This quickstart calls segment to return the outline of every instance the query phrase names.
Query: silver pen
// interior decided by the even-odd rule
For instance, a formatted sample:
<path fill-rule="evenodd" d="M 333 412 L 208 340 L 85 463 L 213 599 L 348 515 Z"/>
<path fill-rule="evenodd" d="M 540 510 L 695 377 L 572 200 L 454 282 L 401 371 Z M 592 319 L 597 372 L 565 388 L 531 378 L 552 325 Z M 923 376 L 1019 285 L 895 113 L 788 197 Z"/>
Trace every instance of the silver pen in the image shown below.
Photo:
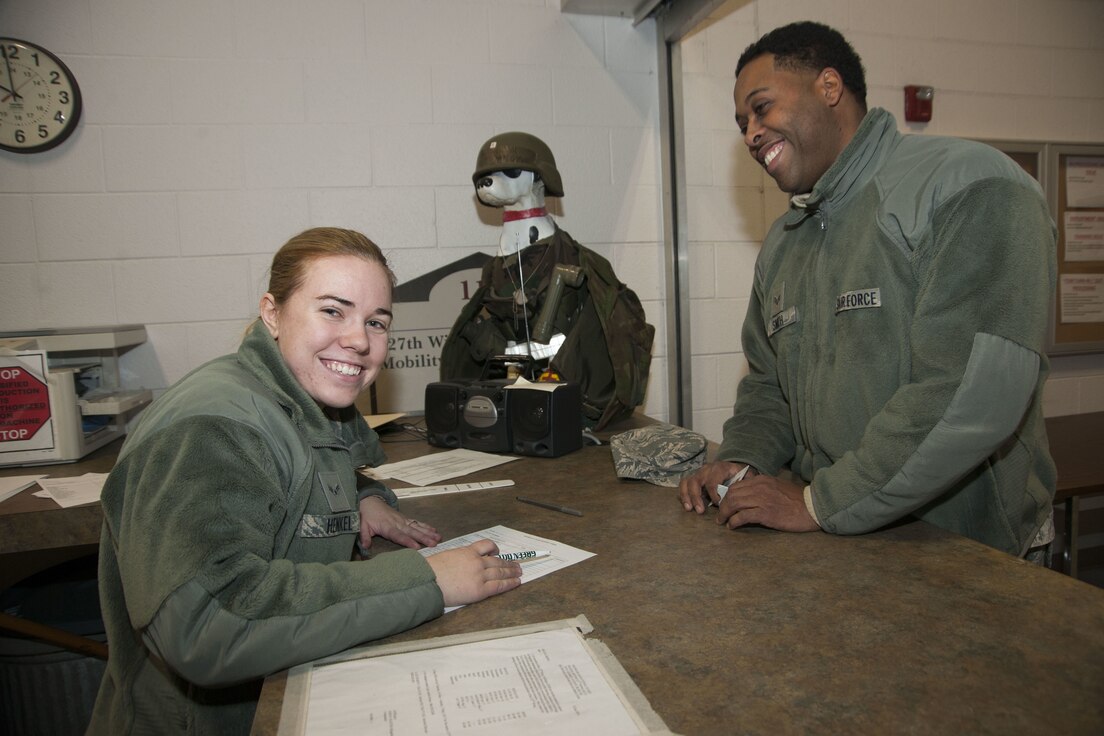
<path fill-rule="evenodd" d="M 729 489 L 732 485 L 744 479 L 751 466 L 746 464 L 740 471 L 722 484 L 718 484 L 716 487 L 716 491 L 719 497 L 717 505 L 719 506 L 719 502 L 723 500 Z"/>

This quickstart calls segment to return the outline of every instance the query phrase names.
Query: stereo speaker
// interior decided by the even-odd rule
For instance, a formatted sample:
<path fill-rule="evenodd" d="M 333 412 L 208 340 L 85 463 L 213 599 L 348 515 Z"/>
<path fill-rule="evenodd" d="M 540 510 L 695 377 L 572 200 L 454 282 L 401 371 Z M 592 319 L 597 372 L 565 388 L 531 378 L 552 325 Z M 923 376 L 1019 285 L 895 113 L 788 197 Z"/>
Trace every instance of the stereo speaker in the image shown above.
<path fill-rule="evenodd" d="M 442 447 L 457 448 L 461 447 L 461 419 L 462 405 L 460 393 L 463 386 L 456 383 L 439 382 L 427 384 L 425 392 L 425 418 L 428 444 Z"/>
<path fill-rule="evenodd" d="M 525 388 L 513 388 L 509 390 L 509 421 L 513 450 L 516 454 L 546 457 L 556 457 L 579 449 L 582 444 L 582 411 L 580 386 L 576 383 L 564 383 L 549 391 Z"/>

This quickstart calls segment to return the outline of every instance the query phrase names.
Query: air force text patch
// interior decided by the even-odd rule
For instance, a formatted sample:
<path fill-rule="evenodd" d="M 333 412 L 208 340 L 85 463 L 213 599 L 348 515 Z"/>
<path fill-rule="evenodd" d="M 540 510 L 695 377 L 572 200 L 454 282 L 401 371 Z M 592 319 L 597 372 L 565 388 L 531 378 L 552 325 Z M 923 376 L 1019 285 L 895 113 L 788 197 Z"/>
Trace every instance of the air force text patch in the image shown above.
<path fill-rule="evenodd" d="M 879 287 L 857 290 L 843 293 L 838 296 L 836 300 L 836 313 L 855 309 L 878 308 L 882 306 Z"/>

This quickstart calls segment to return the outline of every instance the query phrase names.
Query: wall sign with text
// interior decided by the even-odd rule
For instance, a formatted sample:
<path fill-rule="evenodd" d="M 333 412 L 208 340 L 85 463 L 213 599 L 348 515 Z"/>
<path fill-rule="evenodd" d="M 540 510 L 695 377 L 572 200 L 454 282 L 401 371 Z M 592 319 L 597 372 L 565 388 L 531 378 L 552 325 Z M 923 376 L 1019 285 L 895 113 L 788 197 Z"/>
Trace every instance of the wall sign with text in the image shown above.
<path fill-rule="evenodd" d="M 425 385 L 439 380 L 441 349 L 461 309 L 477 290 L 483 266 L 492 256 L 477 252 L 396 287 L 393 296 L 393 314 L 388 357 L 369 397 L 365 396 L 357 403 L 363 413 L 395 413 L 420 414 L 424 412 Z"/>

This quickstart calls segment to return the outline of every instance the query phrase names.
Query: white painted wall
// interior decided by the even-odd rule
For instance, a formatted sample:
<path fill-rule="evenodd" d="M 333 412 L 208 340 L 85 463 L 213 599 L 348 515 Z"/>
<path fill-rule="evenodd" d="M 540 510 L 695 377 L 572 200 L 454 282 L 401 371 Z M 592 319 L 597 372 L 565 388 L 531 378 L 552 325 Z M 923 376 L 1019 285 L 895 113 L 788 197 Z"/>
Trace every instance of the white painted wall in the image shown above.
<path fill-rule="evenodd" d="M 162 389 L 205 360 L 233 350 L 260 297 L 270 256 L 288 236 L 314 224 L 362 229 L 385 248 L 403 282 L 498 242 L 498 214 L 476 204 L 469 178 L 479 145 L 497 131 L 523 129 L 542 137 L 556 153 L 567 196 L 550 202 L 562 228 L 612 260 L 618 275 L 638 293 L 657 332 L 646 413 L 667 419 L 661 206 L 658 167 L 658 97 L 654 26 L 621 19 L 561 14 L 557 0 L 1 0 L 0 33 L 43 43 L 71 66 L 84 90 L 85 114 L 76 135 L 56 150 L 28 157 L 0 152 L 0 330 L 145 323 L 151 340 L 123 358 L 127 383 Z M 935 121 L 918 132 L 1030 140 L 1104 141 L 1104 4 L 1096 0 L 816 0 L 744 0 L 727 4 L 683 45 L 692 262 L 695 428 L 717 440 L 744 368 L 738 337 L 758 241 L 784 201 L 743 152 L 732 120 L 731 89 L 736 57 L 759 34 L 794 19 L 814 18 L 836 25 L 854 41 L 868 68 L 872 102 L 901 114 L 901 85 L 920 82 L 936 86 Z M 1051 414 L 1104 410 L 1104 357 L 1056 359 L 1046 399 Z"/>
<path fill-rule="evenodd" d="M 657 77 L 654 24 L 559 13 L 559 0 L 3 0 L 0 4 L 0 33 L 43 44 L 70 65 L 83 91 L 85 110 L 78 132 L 59 148 L 37 155 L 0 154 L 0 330 L 133 323 L 146 324 L 150 341 L 124 356 L 125 382 L 162 390 L 198 364 L 234 349 L 263 292 L 271 255 L 288 237 L 312 225 L 335 225 L 363 230 L 385 249 L 401 282 L 476 252 L 496 252 L 501 215 L 476 203 L 471 177 L 480 144 L 497 132 L 520 129 L 538 135 L 553 148 L 565 187 L 565 198 L 548 202 L 562 228 L 611 260 L 617 273 L 644 301 L 649 321 L 661 327 L 647 407 L 651 416 L 666 416 Z"/>
<path fill-rule="evenodd" d="M 869 104 L 886 108 L 897 117 L 902 132 L 994 139 L 1104 143 L 1104 2 L 1095 0 L 944 0 L 730 0 L 715 11 L 681 46 L 685 95 L 692 322 L 693 427 L 711 439 L 720 440 L 723 421 L 730 416 L 739 379 L 748 369 L 740 348 L 739 331 L 749 296 L 754 260 L 767 225 L 785 209 L 785 199 L 749 156 L 734 123 L 731 97 L 736 63 L 745 46 L 770 30 L 796 20 L 818 20 L 841 30 L 862 57 L 867 75 Z M 1104 410 L 1104 355 L 1054 357 L 1044 400 L 1048 416 Z M 924 84 L 936 87 L 933 121 L 926 125 L 903 122 L 903 85 Z"/>

